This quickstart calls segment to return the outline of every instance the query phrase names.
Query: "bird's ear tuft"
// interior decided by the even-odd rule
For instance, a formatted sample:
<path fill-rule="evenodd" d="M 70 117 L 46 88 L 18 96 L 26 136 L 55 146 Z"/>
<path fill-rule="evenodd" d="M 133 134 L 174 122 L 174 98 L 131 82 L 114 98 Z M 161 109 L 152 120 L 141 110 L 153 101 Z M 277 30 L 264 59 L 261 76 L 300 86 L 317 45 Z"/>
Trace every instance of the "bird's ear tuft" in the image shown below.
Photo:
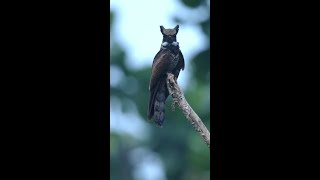
<path fill-rule="evenodd" d="M 161 24 L 160 29 L 161 33 L 164 34 L 163 30 L 165 29 Z"/>
<path fill-rule="evenodd" d="M 174 28 L 176 31 L 176 35 L 178 33 L 179 29 L 179 25 L 178 25 Z"/>

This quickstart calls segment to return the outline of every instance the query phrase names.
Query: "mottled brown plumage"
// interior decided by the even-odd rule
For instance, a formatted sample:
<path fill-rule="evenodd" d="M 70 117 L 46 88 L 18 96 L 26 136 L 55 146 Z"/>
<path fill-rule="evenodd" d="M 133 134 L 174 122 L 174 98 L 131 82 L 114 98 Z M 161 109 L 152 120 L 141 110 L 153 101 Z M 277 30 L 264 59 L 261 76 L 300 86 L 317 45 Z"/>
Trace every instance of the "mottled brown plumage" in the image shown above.
<path fill-rule="evenodd" d="M 154 118 L 155 123 L 162 127 L 164 121 L 165 107 L 165 102 L 169 94 L 166 83 L 167 73 L 169 72 L 175 75 L 176 79 L 178 78 L 181 69 L 184 70 L 184 59 L 182 54 L 180 50 L 179 44 L 176 40 L 176 36 L 180 27 L 178 25 L 173 29 L 166 29 L 162 26 L 160 26 L 161 33 L 163 34 L 163 39 L 160 51 L 156 55 L 153 61 L 152 67 L 152 71 L 149 88 L 150 92 L 149 104 L 148 111 L 148 119 Z"/>

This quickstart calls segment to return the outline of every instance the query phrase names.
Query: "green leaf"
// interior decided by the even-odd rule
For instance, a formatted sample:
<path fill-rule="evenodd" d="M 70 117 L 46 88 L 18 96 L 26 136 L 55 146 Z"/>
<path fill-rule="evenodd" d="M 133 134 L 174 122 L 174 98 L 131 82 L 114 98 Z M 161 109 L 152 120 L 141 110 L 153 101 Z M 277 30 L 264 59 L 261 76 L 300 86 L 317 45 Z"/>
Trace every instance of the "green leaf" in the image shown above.
<path fill-rule="evenodd" d="M 209 39 L 210 36 L 210 18 L 208 18 L 208 19 L 200 24 L 203 32 L 204 32 Z"/>
<path fill-rule="evenodd" d="M 200 0 L 182 0 L 182 1 L 185 5 L 189 7 L 194 8 L 200 5 L 202 1 Z"/>
<path fill-rule="evenodd" d="M 192 61 L 193 65 L 194 63 L 195 74 L 197 78 L 200 83 L 204 83 L 209 82 L 209 75 L 208 75 L 210 71 L 210 48 L 209 48 L 204 51 L 200 52 Z"/>
<path fill-rule="evenodd" d="M 110 11 L 110 30 L 112 28 L 114 17 L 114 13 Z"/>

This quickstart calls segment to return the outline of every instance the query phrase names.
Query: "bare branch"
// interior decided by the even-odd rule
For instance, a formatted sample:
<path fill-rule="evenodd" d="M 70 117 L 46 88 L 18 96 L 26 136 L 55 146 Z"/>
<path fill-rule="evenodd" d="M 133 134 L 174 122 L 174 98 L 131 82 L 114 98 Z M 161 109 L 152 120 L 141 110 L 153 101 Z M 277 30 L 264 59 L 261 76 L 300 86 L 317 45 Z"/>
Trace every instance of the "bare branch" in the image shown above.
<path fill-rule="evenodd" d="M 192 125 L 194 128 L 201 136 L 209 148 L 210 148 L 210 133 L 199 117 L 193 110 L 186 100 L 182 92 L 175 79 L 173 74 L 169 73 L 167 73 L 167 85 L 169 92 L 173 99 L 173 106 L 172 104 L 173 108 L 176 103 L 182 111 L 185 116 Z"/>

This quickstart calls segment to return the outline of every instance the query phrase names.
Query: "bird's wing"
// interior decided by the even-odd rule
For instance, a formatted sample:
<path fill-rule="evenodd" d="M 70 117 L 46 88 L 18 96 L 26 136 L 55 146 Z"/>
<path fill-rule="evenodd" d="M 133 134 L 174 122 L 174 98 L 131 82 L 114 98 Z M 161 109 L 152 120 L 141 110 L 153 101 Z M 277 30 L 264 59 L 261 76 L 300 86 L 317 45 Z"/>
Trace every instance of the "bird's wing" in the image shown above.
<path fill-rule="evenodd" d="M 184 70 L 185 66 L 184 58 L 183 55 L 181 51 L 179 51 L 179 60 L 177 66 L 177 67 L 180 71 L 181 69 Z"/>
<path fill-rule="evenodd" d="M 152 72 L 150 81 L 149 90 L 155 89 L 156 85 L 161 77 L 165 76 L 168 71 L 169 66 L 170 68 L 170 63 L 171 63 L 174 57 L 171 53 L 170 50 L 164 49 L 158 52 L 154 59 L 152 67 Z"/>
<path fill-rule="evenodd" d="M 166 81 L 165 77 L 171 62 L 174 57 L 172 55 L 169 50 L 165 49 L 163 49 L 158 52 L 153 61 L 151 78 L 150 81 L 149 89 L 150 91 L 149 103 L 148 112 L 148 119 L 150 119 L 153 117 L 154 109 L 153 110 L 154 101 L 157 91 L 158 93 L 159 85 L 163 85 L 164 82 L 162 81 Z M 166 98 L 168 93 L 169 92 L 166 92 Z"/>

